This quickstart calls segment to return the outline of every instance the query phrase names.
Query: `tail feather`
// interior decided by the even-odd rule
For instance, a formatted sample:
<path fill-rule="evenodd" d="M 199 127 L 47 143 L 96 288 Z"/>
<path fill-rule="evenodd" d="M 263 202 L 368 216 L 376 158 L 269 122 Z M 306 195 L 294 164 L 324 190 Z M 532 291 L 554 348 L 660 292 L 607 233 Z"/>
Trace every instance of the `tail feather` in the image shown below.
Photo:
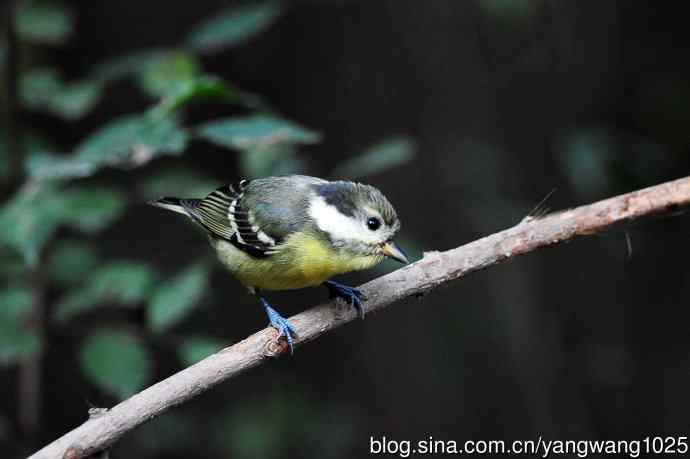
<path fill-rule="evenodd" d="M 172 197 L 163 197 L 156 200 L 149 201 L 148 204 L 182 214 L 188 216 L 194 216 L 191 212 L 198 205 L 199 199 L 183 199 Z"/>

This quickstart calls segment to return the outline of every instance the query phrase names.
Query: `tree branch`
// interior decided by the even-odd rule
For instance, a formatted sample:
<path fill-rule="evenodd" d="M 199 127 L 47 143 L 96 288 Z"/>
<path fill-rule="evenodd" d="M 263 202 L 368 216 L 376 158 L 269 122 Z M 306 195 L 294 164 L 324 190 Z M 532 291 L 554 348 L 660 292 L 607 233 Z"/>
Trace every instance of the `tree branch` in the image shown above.
<path fill-rule="evenodd" d="M 511 228 L 448 251 L 425 253 L 424 258 L 413 264 L 364 284 L 361 288 L 369 299 L 364 305 L 365 313 L 380 310 L 399 300 L 437 288 L 443 284 L 542 247 L 609 230 L 616 226 L 642 217 L 673 212 L 690 204 L 690 176 L 588 205 L 538 218 L 529 217 Z M 276 342 L 276 330 L 267 328 L 175 374 L 122 402 L 100 416 L 92 418 L 34 454 L 30 459 L 81 458 L 110 446 L 125 433 L 169 409 L 190 399 L 218 384 L 266 362 L 270 359 L 285 352 L 285 344 Z M 357 318 L 353 308 L 325 303 L 289 318 L 298 333 L 297 347 Z"/>

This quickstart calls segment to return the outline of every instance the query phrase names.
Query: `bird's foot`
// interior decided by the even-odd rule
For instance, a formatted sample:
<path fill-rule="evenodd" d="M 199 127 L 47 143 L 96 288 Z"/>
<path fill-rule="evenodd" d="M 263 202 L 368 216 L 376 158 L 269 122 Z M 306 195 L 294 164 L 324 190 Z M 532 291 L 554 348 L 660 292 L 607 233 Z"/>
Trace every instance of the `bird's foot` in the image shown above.
<path fill-rule="evenodd" d="M 357 312 L 359 318 L 364 319 L 364 311 L 361 302 L 366 301 L 366 297 L 359 289 L 341 284 L 334 281 L 327 281 L 323 284 L 328 288 L 331 298 L 340 298 L 342 299 L 354 307 Z"/>
<path fill-rule="evenodd" d="M 276 329 L 279 333 L 278 338 L 284 336 L 290 350 L 290 354 L 293 355 L 293 345 L 294 337 L 297 333 L 292 325 L 274 309 L 270 305 L 263 297 L 260 297 L 261 304 L 264 308 L 269 319 L 270 325 Z"/>

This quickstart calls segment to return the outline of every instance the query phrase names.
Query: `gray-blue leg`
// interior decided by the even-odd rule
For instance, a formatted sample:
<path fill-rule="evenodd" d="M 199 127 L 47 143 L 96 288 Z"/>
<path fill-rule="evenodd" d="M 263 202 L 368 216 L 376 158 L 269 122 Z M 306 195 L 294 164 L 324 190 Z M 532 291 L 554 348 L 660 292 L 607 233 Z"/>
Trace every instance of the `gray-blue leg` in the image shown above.
<path fill-rule="evenodd" d="M 270 325 L 279 331 L 279 337 L 284 335 L 288 344 L 291 354 L 293 354 L 293 335 L 296 335 L 296 332 L 288 320 L 284 318 L 274 309 L 273 309 L 263 296 L 259 296 L 259 300 L 264 308 L 269 319 Z"/>
<path fill-rule="evenodd" d="M 364 318 L 364 311 L 362 305 L 362 301 L 366 301 L 365 295 L 357 288 L 347 286 L 334 281 L 329 280 L 322 284 L 328 288 L 331 298 L 341 298 L 354 307 L 357 312 L 359 318 Z"/>

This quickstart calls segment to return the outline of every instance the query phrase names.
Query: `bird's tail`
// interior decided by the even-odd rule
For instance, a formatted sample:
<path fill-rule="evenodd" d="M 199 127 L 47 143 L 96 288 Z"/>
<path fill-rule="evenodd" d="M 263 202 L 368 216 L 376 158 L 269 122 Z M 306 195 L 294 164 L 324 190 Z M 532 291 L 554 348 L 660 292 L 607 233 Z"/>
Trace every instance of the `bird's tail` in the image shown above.
<path fill-rule="evenodd" d="M 182 214 L 188 216 L 193 216 L 189 213 L 199 204 L 199 199 L 183 199 L 172 197 L 164 197 L 148 202 L 148 204 Z"/>

